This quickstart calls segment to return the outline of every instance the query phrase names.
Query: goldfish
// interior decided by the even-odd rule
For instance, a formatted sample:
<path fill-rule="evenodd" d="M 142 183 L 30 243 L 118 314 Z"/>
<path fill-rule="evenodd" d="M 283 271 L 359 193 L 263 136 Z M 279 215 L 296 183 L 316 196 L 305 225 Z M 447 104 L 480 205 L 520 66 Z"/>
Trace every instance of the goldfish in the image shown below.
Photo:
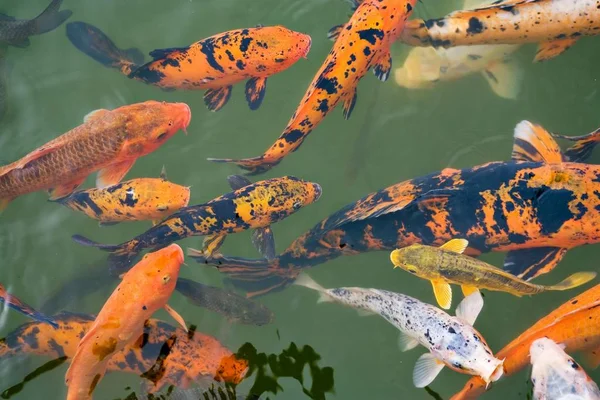
<path fill-rule="evenodd" d="M 480 45 L 478 46 L 458 46 L 447 49 L 430 47 L 414 47 L 409 53 L 402 67 L 395 69 L 394 74 L 396 84 L 409 89 L 423 89 L 436 87 L 439 82 L 457 80 L 474 73 L 481 73 L 497 96 L 508 99 L 517 99 L 524 76 L 523 70 L 511 56 L 521 45 Z M 466 0 L 463 8 L 473 7 L 491 3 L 490 1 Z"/>
<path fill-rule="evenodd" d="M 179 209 L 188 205 L 190 197 L 190 191 L 189 187 L 180 186 L 167 180 L 164 168 L 160 178 L 137 178 L 100 189 L 96 188 L 78 191 L 55 201 L 73 210 L 82 212 L 90 218 L 100 221 L 100 225 L 109 225 L 125 221 L 139 221 L 150 220 L 156 223 Z"/>
<path fill-rule="evenodd" d="M 358 82 L 371 68 L 379 80 L 386 81 L 391 73 L 391 62 L 390 46 L 399 36 L 406 20 L 412 12 L 416 0 L 354 0 L 353 15 L 347 23 L 333 28 L 329 31 L 329 37 L 336 40 L 332 49 L 314 78 L 296 110 L 281 135 L 269 149 L 259 157 L 238 160 L 209 158 L 210 161 L 233 163 L 255 175 L 268 171 L 290 153 L 297 150 L 306 138 L 327 115 L 339 104 L 343 103 L 343 113 L 345 120 L 350 117 L 356 103 Z"/>
<path fill-rule="evenodd" d="M 142 332 L 137 340 L 118 351 L 107 361 L 107 370 L 131 373 L 148 379 L 151 384 L 150 391 L 155 392 L 171 385 L 183 388 L 207 379 L 237 384 L 243 380 L 248 369 L 248 362 L 235 356 L 232 352 L 213 337 L 197 331 L 188 332 L 155 319 L 149 319 L 144 323 Z M 79 314 L 68 312 L 62 312 L 52 317 L 58 324 L 58 329 L 49 328 L 47 324 L 36 322 L 26 323 L 13 331 L 0 341 L 0 360 L 25 354 L 56 358 L 66 356 L 69 362 L 76 353 L 78 341 L 93 327 L 95 315 Z M 157 369 L 161 373 L 151 374 L 144 373 Z M 167 355 L 161 360 L 161 351 Z"/>
<path fill-rule="evenodd" d="M 177 244 L 172 245 L 147 255 L 124 275 L 121 282 L 106 302 L 90 328 L 80 341 L 65 378 L 68 389 L 67 399 L 91 399 L 93 391 L 104 375 L 110 358 L 117 352 L 122 350 L 142 335 L 145 321 L 160 308 L 164 308 L 187 330 L 183 320 L 167 303 L 175 287 L 180 267 L 184 260 L 183 252 Z"/>
<path fill-rule="evenodd" d="M 0 302 L 4 303 L 7 306 L 37 321 L 43 322 L 48 324 L 55 328 L 58 328 L 58 324 L 51 318 L 36 310 L 16 297 L 8 293 L 5 288 L 1 283 L 0 285 Z"/>
<path fill-rule="evenodd" d="M 170 243 L 192 236 L 205 236 L 203 250 L 193 253 L 211 256 L 220 247 L 228 234 L 235 233 L 250 229 L 256 229 L 260 232 L 254 236 L 254 243 L 265 255 L 274 253 L 274 239 L 270 225 L 283 219 L 319 199 L 322 191 L 320 185 L 290 176 L 259 181 L 253 184 L 247 179 L 241 176 L 230 176 L 228 180 L 233 191 L 218 197 L 204 204 L 184 207 L 147 231 L 128 241 L 119 245 L 105 245 L 94 242 L 80 235 L 74 235 L 72 239 L 83 245 L 96 247 L 113 253 L 112 265 L 119 269 L 145 249 L 157 250 Z"/>
<path fill-rule="evenodd" d="M 266 92 L 267 78 L 289 68 L 303 57 L 307 56 L 311 46 L 311 39 L 309 35 L 290 30 L 282 26 L 260 26 L 223 32 L 201 40 L 186 47 L 159 49 L 149 52 L 153 60 L 143 65 L 137 64 L 131 53 L 139 53 L 134 50 L 121 50 L 103 33 L 98 28 L 82 22 L 75 22 L 67 25 L 67 37 L 81 51 L 107 67 L 118 69 L 130 78 L 167 90 L 206 90 L 204 97 L 205 104 L 212 111 L 219 111 L 230 99 L 233 85 L 246 80 L 245 93 L 247 102 L 251 110 L 259 109 Z"/>
<path fill-rule="evenodd" d="M 19 160 L 7 165 L 0 167 L 0 209 L 5 208 L 15 197 L 35 191 L 50 189 L 51 201 L 69 195 L 93 172 L 98 171 L 96 186 L 102 188 L 116 184 L 125 176 L 138 158 L 156 150 L 178 131 L 187 127 L 191 118 L 190 108 L 184 103 L 169 103 L 153 101 L 123 106 L 113 110 L 96 110 L 85 117 L 83 124 L 40 147 Z"/>
<path fill-rule="evenodd" d="M 29 37 L 31 36 L 44 34 L 57 28 L 72 15 L 72 11 L 68 10 L 59 11 L 63 0 L 52 0 L 46 9 L 39 15 L 35 18 L 28 20 L 19 20 L 11 16 L 0 14 L 0 45 L 9 45 L 17 47 L 26 47 L 30 45 Z"/>
<path fill-rule="evenodd" d="M 545 61 L 560 55 L 574 45 L 581 37 L 598 35 L 600 31 L 600 11 L 597 0 L 506 0 L 472 10 L 456 11 L 442 18 L 426 20 L 413 20 L 407 23 L 401 37 L 402 42 L 415 46 L 449 47 L 471 45 L 498 44 L 514 44 L 537 43 L 538 49 L 534 61 Z"/>
<path fill-rule="evenodd" d="M 197 306 L 202 307 L 223 315 L 231 322 L 236 323 L 255 325 L 259 326 L 269 324 L 273 319 L 273 313 L 266 307 L 256 301 L 252 301 L 233 292 L 219 288 L 206 285 L 184 278 L 179 278 L 176 285 L 176 290 L 188 298 L 190 302 Z"/>
<path fill-rule="evenodd" d="M 585 352 L 589 363 L 594 368 L 600 364 L 600 325 L 598 321 L 600 317 L 600 285 L 596 285 L 583 293 L 569 300 L 546 316 L 542 318 L 498 352 L 496 357 L 504 360 L 504 377 L 508 377 L 526 367 L 530 361 L 530 349 L 533 342 L 538 339 L 546 337 L 554 341 L 565 345 L 565 351 L 570 353 L 580 351 Z M 476 377 L 470 379 L 465 385 L 462 390 L 454 395 L 451 400 L 477 399 L 488 387 L 484 381 Z"/>
<path fill-rule="evenodd" d="M 482 336 L 472 326 L 483 307 L 483 299 L 479 292 L 467 296 L 457 308 L 455 318 L 437 308 L 406 295 L 377 289 L 349 288 L 325 289 L 305 274 L 296 279 L 295 284 L 310 288 L 320 293 L 321 297 L 319 301 L 334 301 L 370 313 L 378 314 L 401 331 L 400 346 L 402 351 L 411 350 L 420 344 L 429 350 L 417 360 L 413 373 L 413 382 L 415 386 L 421 388 L 429 385 L 441 371 L 445 365 L 457 372 L 479 376 L 488 383 L 498 380 L 502 375 L 502 360 L 495 358 Z"/>
<path fill-rule="evenodd" d="M 564 352 L 564 345 L 560 345 L 547 338 L 539 338 L 532 343 L 530 349 L 530 355 L 532 367 L 531 380 L 534 386 L 534 400 L 596 400 L 600 399 L 600 390 L 597 386 L 574 359 Z"/>
<path fill-rule="evenodd" d="M 394 268 L 399 267 L 421 278 L 429 280 L 432 285 L 437 302 L 443 309 L 449 309 L 452 301 L 452 290 L 449 283 L 460 284 L 465 296 L 479 289 L 485 289 L 506 292 L 517 296 L 538 294 L 547 291 L 560 291 L 572 289 L 588 282 L 596 277 L 596 272 L 579 272 L 568 277 L 558 284 L 550 286 L 539 285 L 527 282 L 501 269 L 479 260 L 461 254 L 468 246 L 468 241 L 463 239 L 454 239 L 437 248 L 420 244 L 414 244 L 394 251 L 389 255 Z"/>
<path fill-rule="evenodd" d="M 291 243 L 285 250 L 272 260 L 219 256 L 210 259 L 200 255 L 192 255 L 200 263 L 215 266 L 249 296 L 261 295 L 287 287 L 305 267 L 313 267 L 341 256 L 354 255 L 372 251 L 391 251 L 417 243 L 439 246 L 452 239 L 465 239 L 470 242 L 465 254 L 473 256 L 489 252 L 508 252 L 504 262 L 504 270 L 526 281 L 548 272 L 557 266 L 569 249 L 600 242 L 596 229 L 600 199 L 591 193 L 600 190 L 600 167 L 584 162 L 600 139 L 600 129 L 585 136 L 569 138 L 576 143 L 563 153 L 552 135 L 539 125 L 522 120 L 515 128 L 512 160 L 492 162 L 463 169 L 449 168 L 395 184 L 352 202 L 318 223 Z"/>

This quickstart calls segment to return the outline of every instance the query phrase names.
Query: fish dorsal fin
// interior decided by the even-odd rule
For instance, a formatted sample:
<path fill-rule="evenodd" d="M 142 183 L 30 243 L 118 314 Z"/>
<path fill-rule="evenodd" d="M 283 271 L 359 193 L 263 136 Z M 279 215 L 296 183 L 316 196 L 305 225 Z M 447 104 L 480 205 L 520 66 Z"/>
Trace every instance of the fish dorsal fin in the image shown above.
<path fill-rule="evenodd" d="M 462 254 L 468 246 L 469 242 L 465 239 L 453 239 L 440 246 L 440 249 L 460 254 Z"/>
<path fill-rule="evenodd" d="M 539 125 L 526 121 L 522 121 L 515 127 L 514 136 L 514 140 L 512 156 L 512 161 L 520 161 L 541 162 L 551 164 L 556 163 L 560 163 L 564 161 L 562 153 L 559 146 L 549 132 Z"/>
<path fill-rule="evenodd" d="M 84 123 L 90 122 L 94 119 L 101 117 L 110 111 L 106 109 L 100 109 L 92 111 L 84 116 Z"/>
<path fill-rule="evenodd" d="M 227 177 L 227 180 L 232 190 L 237 190 L 241 188 L 252 184 L 252 182 L 247 178 L 241 175 L 231 175 Z"/>
<path fill-rule="evenodd" d="M 17 163 L 14 168 L 19 169 L 25 168 L 29 163 L 55 150 L 62 146 L 57 144 L 58 145 L 45 145 L 26 156 Z"/>
<path fill-rule="evenodd" d="M 185 52 L 190 48 L 188 47 L 183 47 L 179 48 L 174 48 L 156 49 L 150 52 L 149 55 L 155 60 L 161 59 L 172 55 L 175 53 Z"/>
<path fill-rule="evenodd" d="M 475 322 L 483 307 L 484 303 L 483 298 L 480 292 L 476 291 L 463 299 L 457 307 L 456 312 L 456 316 L 461 319 L 470 324 L 470 325 L 474 325 Z"/>
<path fill-rule="evenodd" d="M 163 164 L 159 178 L 163 180 L 167 180 L 167 175 L 166 168 Z"/>

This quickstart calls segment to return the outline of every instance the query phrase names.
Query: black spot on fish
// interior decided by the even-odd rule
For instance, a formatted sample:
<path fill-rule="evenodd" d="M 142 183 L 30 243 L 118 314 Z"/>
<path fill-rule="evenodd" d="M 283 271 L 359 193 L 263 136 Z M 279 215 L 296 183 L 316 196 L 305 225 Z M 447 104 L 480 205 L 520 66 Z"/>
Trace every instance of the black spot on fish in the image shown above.
<path fill-rule="evenodd" d="M 65 356 L 64 348 L 60 345 L 53 339 L 49 339 L 48 342 L 48 346 L 53 350 L 54 350 L 59 357 Z"/>
<path fill-rule="evenodd" d="M 334 94 L 338 92 L 337 85 L 338 85 L 338 81 L 336 77 L 331 78 L 321 77 L 317 83 L 315 87 L 324 90 L 329 94 Z"/>
<path fill-rule="evenodd" d="M 25 344 L 29 346 L 33 349 L 38 349 L 39 347 L 37 336 L 40 332 L 40 329 L 37 327 L 33 327 L 30 331 L 29 333 L 22 335 L 22 339 Z"/>
<path fill-rule="evenodd" d="M 248 51 L 249 46 L 253 39 L 248 37 L 241 39 L 240 47 L 239 48 L 241 52 L 244 52 Z"/>
<path fill-rule="evenodd" d="M 483 25 L 479 19 L 475 17 L 473 17 L 469 19 L 469 26 L 467 29 L 467 33 L 472 35 L 482 33 L 484 29 Z"/>
<path fill-rule="evenodd" d="M 124 206 L 131 207 L 133 207 L 138 203 L 139 199 L 135 198 L 134 197 L 135 192 L 134 191 L 131 187 L 126 190 L 126 194 L 125 199 L 119 199 L 120 204 Z"/>
<path fill-rule="evenodd" d="M 84 208 L 90 208 L 94 213 L 98 217 L 103 214 L 103 210 L 90 198 L 89 193 L 83 191 L 73 195 L 73 201 Z"/>
<path fill-rule="evenodd" d="M 575 197 L 572 191 L 565 189 L 557 189 L 553 190 L 545 190 L 538 200 L 537 215 L 538 221 L 541 226 L 541 232 L 545 235 L 556 233 L 562 226 L 565 222 L 574 218 L 573 214 L 569 208 L 569 204 Z"/>
<path fill-rule="evenodd" d="M 370 28 L 371 29 L 360 30 L 357 32 L 360 38 L 360 39 L 368 41 L 371 45 L 375 45 L 377 41 L 377 39 L 382 40 L 383 40 L 384 36 L 384 32 L 380 29 L 376 29 Z"/>
<path fill-rule="evenodd" d="M 220 72 L 224 72 L 223 67 L 219 64 L 215 58 L 215 54 L 214 39 L 210 38 L 205 40 L 202 44 L 201 51 L 205 56 L 210 66 L 214 69 Z"/>

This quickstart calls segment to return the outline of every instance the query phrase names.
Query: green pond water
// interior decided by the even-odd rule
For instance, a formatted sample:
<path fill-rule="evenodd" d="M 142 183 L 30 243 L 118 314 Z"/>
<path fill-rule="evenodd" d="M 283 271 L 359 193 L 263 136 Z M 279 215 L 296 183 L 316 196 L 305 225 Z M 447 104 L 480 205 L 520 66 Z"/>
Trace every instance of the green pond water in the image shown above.
<path fill-rule="evenodd" d="M 226 176 L 240 171 L 233 166 L 205 161 L 206 157 L 257 157 L 278 137 L 333 44 L 325 37 L 329 27 L 346 21 L 351 10 L 344 0 L 200 0 L 173 0 L 85 1 L 65 0 L 62 8 L 74 11 L 69 21 L 84 21 L 99 27 L 122 48 L 137 47 L 147 54 L 152 49 L 184 46 L 214 34 L 236 28 L 279 24 L 312 35 L 311 54 L 288 70 L 269 79 L 266 97 L 259 111 L 249 111 L 243 95 L 243 85 L 237 85 L 227 106 L 217 114 L 207 111 L 200 92 L 168 92 L 128 79 L 114 70 L 107 69 L 75 49 L 65 36 L 65 25 L 45 35 L 32 37 L 28 49 L 9 48 L 7 55 L 7 113 L 0 123 L 0 161 L 10 162 L 80 124 L 89 111 L 153 99 L 188 103 L 193 113 L 188 136 L 177 134 L 156 152 L 139 160 L 126 177 L 155 177 L 165 165 L 170 180 L 192 187 L 191 205 L 202 203 L 229 191 Z M 598 38 L 585 38 L 563 55 L 544 64 L 531 64 L 536 46 L 526 45 L 515 54 L 525 71 L 522 92 L 515 102 L 494 96 L 483 76 L 475 75 L 425 91 L 413 91 L 398 87 L 392 79 L 382 84 L 370 73 L 359 83 L 357 104 L 350 121 L 343 120 L 341 108 L 328 116 L 299 150 L 261 178 L 293 175 L 322 184 L 322 199 L 274 226 L 277 252 L 281 252 L 298 236 L 335 211 L 369 193 L 398 182 L 449 167 L 461 168 L 510 158 L 514 125 L 524 119 L 534 120 L 554 132 L 570 135 L 586 134 L 599 126 L 600 99 Z M 404 353 L 398 351 L 398 331 L 380 317 L 359 317 L 354 310 L 335 304 L 317 304 L 317 293 L 296 286 L 258 299 L 275 313 L 274 323 L 260 327 L 231 324 L 218 314 L 193 306 L 178 292 L 169 302 L 186 320 L 235 351 L 246 342 L 265 354 L 279 354 L 293 343 L 300 347 L 308 344 L 320 357 L 317 366 L 333 368 L 334 388 L 324 395 L 328 399 L 431 399 L 426 391 L 412 387 L 412 369 L 423 348 Z M 33 307 L 39 307 L 64 283 L 106 257 L 105 253 L 73 243 L 71 235 L 78 233 L 103 243 L 120 243 L 149 228 L 147 223 L 127 223 L 101 228 L 93 220 L 51 202 L 42 192 L 19 197 L 0 217 L 0 282 Z M 374 252 L 351 257 L 341 257 L 312 269 L 311 276 L 326 287 L 354 286 L 378 288 L 404 293 L 430 303 L 435 301 L 429 284 L 391 267 L 387 252 Z M 487 292 L 485 309 L 475 325 L 495 352 L 543 316 L 589 286 L 520 299 L 507 294 Z M 31 380 L 12 399 L 64 399 L 66 394 L 66 363 Z M 571 250 L 555 272 L 538 280 L 542 283 L 557 282 L 577 270 L 597 270 L 600 245 Z M 25 355 L 0 361 L 0 392 L 17 384 L 49 359 Z M 122 398 L 141 386 L 139 376 L 110 372 L 97 388 L 95 399 Z M 483 399 L 525 399 L 530 389 L 528 369 L 498 383 Z M 0 13 L 31 19 L 47 6 L 46 0 L 1 0 Z M 116 285 L 112 282 L 91 295 L 73 298 L 69 310 L 96 314 Z M 445 369 L 430 387 L 445 400 L 462 387 L 467 377 Z M 254 258 L 258 257 L 247 232 L 230 236 L 222 249 L 223 254 Z M 190 259 L 181 276 L 219 287 L 223 278 L 217 270 L 198 265 Z M 417 4 L 414 17 L 439 17 L 460 6 L 460 2 L 427 0 Z M 293 400 L 308 398 L 297 379 L 280 378 L 281 392 L 261 397 Z M 29 320 L 25 316 L 7 309 L 0 309 L 0 338 Z M 395 67 L 400 66 L 409 48 L 398 43 L 392 48 Z M 501 266 L 504 254 L 485 254 L 482 259 Z M 202 237 L 178 242 L 183 248 L 200 246 Z M 254 381 L 254 375 L 238 387 L 239 393 L 247 393 Z M 308 367 L 304 371 L 304 386 L 310 389 L 312 380 Z M 163 310 L 155 317 L 173 322 Z M 593 378 L 600 379 L 600 372 L 588 371 Z M 84 187 L 94 185 L 90 176 Z M 598 153 L 589 162 L 600 161 Z"/>

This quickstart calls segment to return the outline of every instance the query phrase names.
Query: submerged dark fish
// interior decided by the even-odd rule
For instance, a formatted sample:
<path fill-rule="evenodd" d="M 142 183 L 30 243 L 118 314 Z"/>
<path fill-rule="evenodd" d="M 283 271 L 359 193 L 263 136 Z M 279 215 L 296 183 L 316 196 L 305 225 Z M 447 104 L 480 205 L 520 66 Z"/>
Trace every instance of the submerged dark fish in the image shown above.
<path fill-rule="evenodd" d="M 5 116 L 7 109 L 7 81 L 8 67 L 6 59 L 6 50 L 0 48 L 0 120 Z"/>
<path fill-rule="evenodd" d="M 16 297 L 12 295 L 7 292 L 2 284 L 0 284 L 0 303 L 4 303 L 7 306 L 37 321 L 43 322 L 49 324 L 54 328 L 58 328 L 57 323 L 51 318 L 34 309 L 33 308 Z"/>
<path fill-rule="evenodd" d="M 21 20 L 4 14 L 0 14 L 0 45 L 10 45 L 18 47 L 27 47 L 30 43 L 29 36 L 38 35 L 54 30 L 72 15 L 72 11 L 68 10 L 59 10 L 63 0 L 53 0 L 50 4 L 41 14 L 34 18 L 29 20 Z"/>
<path fill-rule="evenodd" d="M 206 285 L 187 279 L 179 277 L 175 289 L 188 298 L 193 304 L 210 310 L 223 315 L 231 322 L 261 326 L 272 322 L 273 318 L 273 313 L 265 306 L 257 302 L 238 295 L 236 293 L 219 288 Z"/>

